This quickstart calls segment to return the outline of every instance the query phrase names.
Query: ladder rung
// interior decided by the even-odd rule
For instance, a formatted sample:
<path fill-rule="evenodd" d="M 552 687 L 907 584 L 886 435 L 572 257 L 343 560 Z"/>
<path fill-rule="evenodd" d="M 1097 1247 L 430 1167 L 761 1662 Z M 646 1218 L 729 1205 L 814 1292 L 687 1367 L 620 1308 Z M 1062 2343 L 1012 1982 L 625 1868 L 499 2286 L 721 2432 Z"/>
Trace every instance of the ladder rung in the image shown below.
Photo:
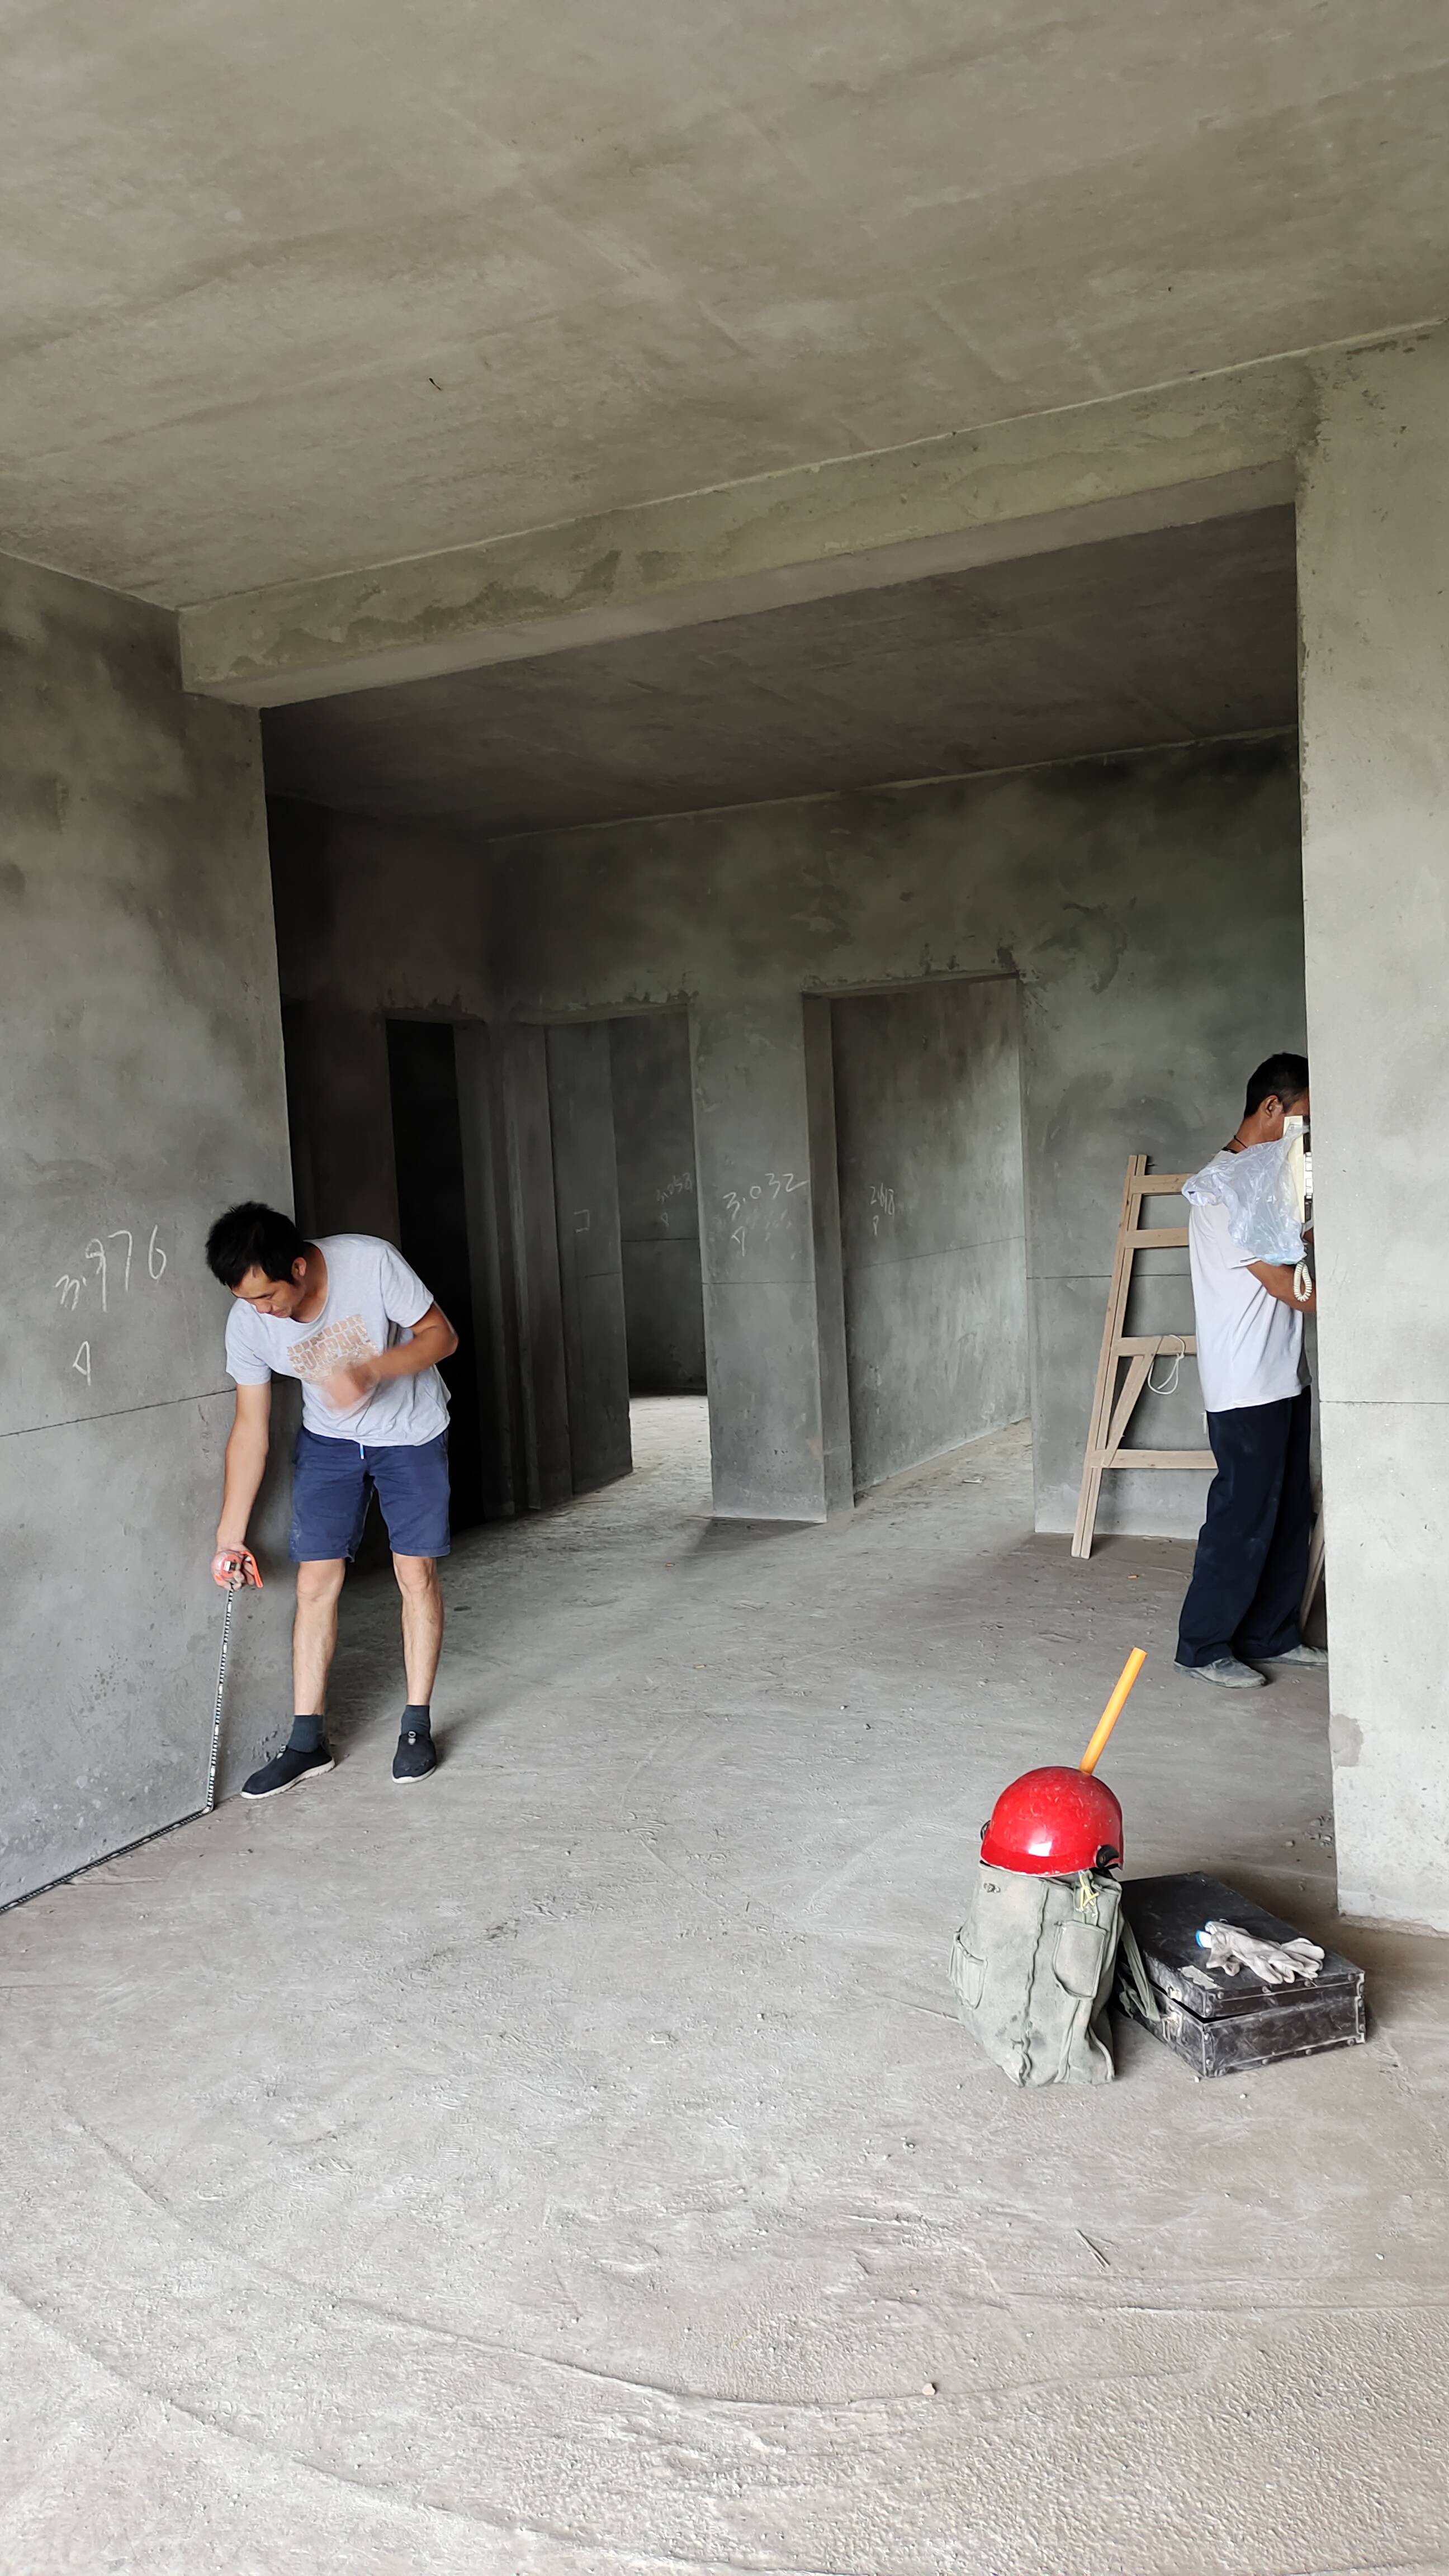
<path fill-rule="evenodd" d="M 1127 1334 L 1115 1329 L 1125 1322 L 1136 1253 L 1186 1249 L 1189 1239 L 1187 1223 L 1153 1226 L 1143 1223 L 1144 1201 L 1180 1195 L 1188 1173 L 1148 1173 L 1145 1155 L 1134 1155 L 1128 1165 L 1072 1547 L 1073 1557 L 1090 1557 L 1102 1474 L 1113 1469 L 1215 1470 L 1217 1462 L 1210 1451 L 1104 1448 L 1102 1443 L 1125 1439 L 1141 1396 L 1150 1389 L 1151 1370 L 1145 1364 L 1158 1357 L 1197 1357 L 1196 1336 Z M 1127 1375 L 1119 1382 L 1119 1365 L 1128 1361 Z"/>
<path fill-rule="evenodd" d="M 1215 1470 L 1217 1463 L 1212 1451 L 1177 1451 L 1142 1449 L 1120 1449 L 1113 1454 L 1095 1461 L 1103 1470 L 1140 1467 L 1153 1469 Z"/>

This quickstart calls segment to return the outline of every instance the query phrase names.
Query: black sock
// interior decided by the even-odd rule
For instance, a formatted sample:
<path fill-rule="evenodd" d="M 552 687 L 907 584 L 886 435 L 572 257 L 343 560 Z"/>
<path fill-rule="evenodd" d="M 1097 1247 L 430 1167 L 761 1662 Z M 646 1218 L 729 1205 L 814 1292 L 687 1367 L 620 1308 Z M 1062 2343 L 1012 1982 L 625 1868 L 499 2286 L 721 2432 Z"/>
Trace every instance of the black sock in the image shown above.
<path fill-rule="evenodd" d="M 287 1749 L 308 1753 L 321 1750 L 325 1741 L 325 1718 L 320 1714 L 294 1715 L 292 1729 Z"/>
<path fill-rule="evenodd" d="M 409 1704 L 405 1706 L 399 1731 L 403 1734 L 414 1733 L 430 1736 L 431 1728 L 430 1704 Z"/>

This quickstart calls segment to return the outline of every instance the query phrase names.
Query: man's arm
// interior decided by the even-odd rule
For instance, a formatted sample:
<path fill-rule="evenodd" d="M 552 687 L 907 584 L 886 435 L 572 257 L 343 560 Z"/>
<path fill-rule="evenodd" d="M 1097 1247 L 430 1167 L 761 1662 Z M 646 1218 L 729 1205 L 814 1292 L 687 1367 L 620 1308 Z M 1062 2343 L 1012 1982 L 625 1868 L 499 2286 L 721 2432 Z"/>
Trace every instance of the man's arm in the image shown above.
<path fill-rule="evenodd" d="M 249 1519 L 262 1479 L 268 1454 L 271 1387 L 270 1380 L 258 1385 L 237 1385 L 234 1420 L 225 1451 L 224 1490 L 211 1574 L 225 1588 L 240 1579 L 259 1588 L 262 1581 L 253 1556 L 245 1542 Z"/>
<path fill-rule="evenodd" d="M 361 1361 L 350 1362 L 331 1372 L 321 1385 L 326 1402 L 337 1412 L 348 1410 L 362 1400 L 379 1381 L 418 1374 L 452 1355 L 458 1349 L 458 1336 L 435 1301 L 410 1329 L 412 1339 Z"/>
<path fill-rule="evenodd" d="M 1253 1262 L 1245 1265 L 1253 1277 L 1276 1299 L 1288 1305 L 1297 1313 L 1316 1313 L 1316 1286 L 1311 1285 L 1307 1299 L 1300 1299 L 1295 1290 L 1296 1265 L 1264 1262 Z"/>

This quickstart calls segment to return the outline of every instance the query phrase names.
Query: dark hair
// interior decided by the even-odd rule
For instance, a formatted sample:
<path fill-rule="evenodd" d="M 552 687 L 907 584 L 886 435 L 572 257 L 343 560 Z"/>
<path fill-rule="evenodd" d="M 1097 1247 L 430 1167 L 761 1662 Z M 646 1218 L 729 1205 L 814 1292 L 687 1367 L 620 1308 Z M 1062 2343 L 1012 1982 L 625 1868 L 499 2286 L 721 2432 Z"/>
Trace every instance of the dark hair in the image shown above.
<path fill-rule="evenodd" d="M 1251 1074 L 1247 1083 L 1244 1116 L 1251 1116 L 1268 1097 L 1276 1096 L 1286 1109 L 1309 1090 L 1309 1065 L 1306 1057 L 1297 1053 L 1279 1052 L 1264 1060 Z"/>
<path fill-rule="evenodd" d="M 252 1268 L 257 1268 L 271 1281 L 291 1281 L 293 1263 L 307 1252 L 306 1240 L 290 1217 L 260 1202 L 243 1202 L 229 1209 L 214 1222 L 207 1237 L 206 1256 L 211 1273 L 223 1284 L 234 1291 Z"/>

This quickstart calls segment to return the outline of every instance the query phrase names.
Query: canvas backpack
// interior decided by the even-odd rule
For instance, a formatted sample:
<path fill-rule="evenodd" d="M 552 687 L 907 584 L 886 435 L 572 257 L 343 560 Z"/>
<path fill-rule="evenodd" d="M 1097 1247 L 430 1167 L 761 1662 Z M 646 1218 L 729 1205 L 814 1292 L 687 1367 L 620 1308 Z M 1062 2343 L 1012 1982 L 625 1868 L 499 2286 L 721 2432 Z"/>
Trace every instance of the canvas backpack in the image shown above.
<path fill-rule="evenodd" d="M 1107 2016 L 1125 1927 L 1119 1883 L 1106 1872 L 1083 1872 L 1069 1878 L 1030 1874 L 979 1863 L 968 1914 L 954 1942 L 949 1970 L 963 2017 L 994 2062 L 1019 2086 L 1110 2082 L 1115 2071 Z M 1141 1969 L 1128 1931 L 1127 1973 Z"/>

